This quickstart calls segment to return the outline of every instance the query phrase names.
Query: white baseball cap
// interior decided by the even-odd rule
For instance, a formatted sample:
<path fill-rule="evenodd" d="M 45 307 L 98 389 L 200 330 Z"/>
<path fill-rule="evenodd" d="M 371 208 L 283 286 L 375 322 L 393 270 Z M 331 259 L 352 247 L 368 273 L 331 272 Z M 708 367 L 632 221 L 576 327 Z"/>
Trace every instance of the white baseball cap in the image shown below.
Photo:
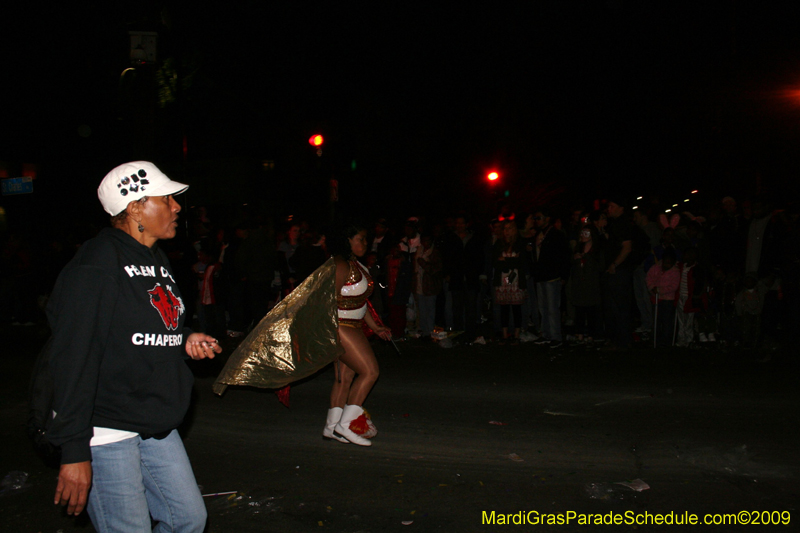
<path fill-rule="evenodd" d="M 188 185 L 177 182 L 171 180 L 152 163 L 144 161 L 136 161 L 123 164 L 110 171 L 104 178 L 98 188 L 98 197 L 105 211 L 114 217 L 123 211 L 131 201 L 135 201 L 147 196 L 164 196 L 180 194 L 188 189 Z"/>

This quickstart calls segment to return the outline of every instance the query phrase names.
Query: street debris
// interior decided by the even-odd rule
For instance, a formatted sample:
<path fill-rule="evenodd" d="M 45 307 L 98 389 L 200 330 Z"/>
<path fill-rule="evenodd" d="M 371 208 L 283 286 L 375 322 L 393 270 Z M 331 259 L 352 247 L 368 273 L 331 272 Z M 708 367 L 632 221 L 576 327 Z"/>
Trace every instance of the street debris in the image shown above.
<path fill-rule="evenodd" d="M 207 504 L 207 508 L 210 514 L 224 515 L 233 513 L 246 512 L 253 514 L 258 514 L 279 511 L 280 509 L 277 505 L 277 501 L 282 497 L 269 496 L 264 492 L 256 492 L 249 494 L 239 491 L 235 491 L 231 493 L 210 494 L 203 496 L 211 498 Z"/>
<path fill-rule="evenodd" d="M 504 422 L 496 421 L 493 420 L 488 423 L 492 425 L 503 426 L 508 425 L 508 424 Z"/>
<path fill-rule="evenodd" d="M 606 401 L 595 404 L 595 406 L 599 406 L 622 401 L 627 400 L 642 399 L 651 398 L 651 395 L 643 396 L 637 396 L 627 395 L 619 398 Z"/>
<path fill-rule="evenodd" d="M 502 455 L 502 456 L 512 460 L 512 461 L 519 462 L 524 462 L 524 458 L 523 460 L 519 455 L 515 453 L 513 453 L 506 455 Z"/>
<path fill-rule="evenodd" d="M 237 491 L 229 491 L 225 492 L 213 493 L 207 494 L 203 494 L 202 497 L 213 497 L 225 495 L 237 494 L 239 492 Z"/>
<path fill-rule="evenodd" d="M 648 489 L 651 487 L 647 483 L 642 480 L 637 478 L 637 479 L 626 481 L 615 482 L 615 484 L 624 486 L 630 488 L 635 491 L 640 492 Z"/>
<path fill-rule="evenodd" d="M 28 487 L 26 484 L 28 477 L 28 473 L 21 471 L 10 471 L 3 479 L 0 483 L 0 497 L 6 496 L 6 495 L 20 491 Z"/>
<path fill-rule="evenodd" d="M 610 483 L 588 483 L 583 487 L 590 499 L 593 499 L 610 502 L 619 502 L 636 500 L 639 493 L 651 487 L 641 479 L 636 479 L 631 481 L 625 481 Z"/>
<path fill-rule="evenodd" d="M 747 477 L 754 479 L 759 476 L 767 476 L 781 478 L 788 475 L 784 468 L 777 465 L 760 464 L 754 460 L 746 444 L 742 444 L 726 451 L 711 447 L 676 447 L 676 454 L 677 458 L 689 464 L 702 469 Z"/>

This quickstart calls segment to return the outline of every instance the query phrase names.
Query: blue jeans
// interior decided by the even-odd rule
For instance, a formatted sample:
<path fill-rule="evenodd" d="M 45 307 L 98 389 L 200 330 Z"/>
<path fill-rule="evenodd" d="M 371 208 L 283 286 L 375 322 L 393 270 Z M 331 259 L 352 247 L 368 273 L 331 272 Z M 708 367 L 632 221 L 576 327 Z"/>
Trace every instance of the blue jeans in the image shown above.
<path fill-rule="evenodd" d="M 560 280 L 541 282 L 537 282 L 537 295 L 539 311 L 542 318 L 542 334 L 545 339 L 553 341 L 562 341 L 561 324 L 561 313 L 560 309 L 562 284 Z"/>
<path fill-rule="evenodd" d="M 177 430 L 173 430 L 168 437 L 160 440 L 136 437 L 110 444 L 92 447 L 92 482 L 87 509 L 96 530 L 101 533 L 112 532 L 192 532 L 201 533 L 205 527 L 207 512 L 182 442 Z M 155 528 L 151 528 L 151 516 L 156 523 Z"/>

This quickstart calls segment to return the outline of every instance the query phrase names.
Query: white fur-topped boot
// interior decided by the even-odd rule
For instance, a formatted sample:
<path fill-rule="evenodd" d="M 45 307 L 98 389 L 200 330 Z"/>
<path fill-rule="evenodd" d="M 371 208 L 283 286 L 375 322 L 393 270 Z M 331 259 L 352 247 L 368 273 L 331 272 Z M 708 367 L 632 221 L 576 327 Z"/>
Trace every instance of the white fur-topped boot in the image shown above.
<path fill-rule="evenodd" d="M 341 418 L 335 427 L 335 431 L 334 436 L 339 436 L 343 437 L 352 443 L 362 446 L 370 446 L 373 444 L 370 440 L 360 436 L 350 429 L 350 423 L 357 418 L 364 412 L 361 406 L 353 405 L 345 405 Z"/>
<path fill-rule="evenodd" d="M 343 409 L 339 407 L 329 408 L 327 415 L 326 424 L 323 433 L 323 439 L 336 440 L 345 443 L 350 443 L 345 437 L 335 435 L 334 431 L 337 424 L 342 417 Z"/>

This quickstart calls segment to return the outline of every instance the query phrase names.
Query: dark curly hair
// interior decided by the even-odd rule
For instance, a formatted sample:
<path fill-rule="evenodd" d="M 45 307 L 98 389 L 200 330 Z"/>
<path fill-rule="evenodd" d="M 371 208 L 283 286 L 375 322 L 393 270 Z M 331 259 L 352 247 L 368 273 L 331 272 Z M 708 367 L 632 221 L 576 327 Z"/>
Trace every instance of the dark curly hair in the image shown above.
<path fill-rule="evenodd" d="M 326 232 L 326 244 L 332 256 L 340 256 L 346 259 L 350 257 L 351 251 L 349 240 L 351 238 L 360 232 L 366 230 L 366 227 L 358 223 L 347 223 L 332 227 L 330 232 Z"/>

